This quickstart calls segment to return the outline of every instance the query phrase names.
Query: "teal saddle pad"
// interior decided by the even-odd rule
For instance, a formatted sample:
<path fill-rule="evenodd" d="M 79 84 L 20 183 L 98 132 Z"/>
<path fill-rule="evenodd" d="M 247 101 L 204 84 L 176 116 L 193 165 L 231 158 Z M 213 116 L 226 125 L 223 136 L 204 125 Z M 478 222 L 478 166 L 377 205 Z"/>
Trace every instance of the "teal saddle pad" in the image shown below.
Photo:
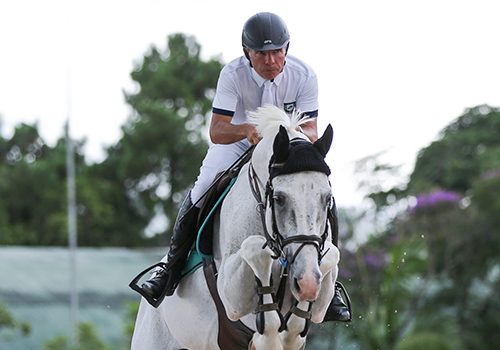
<path fill-rule="evenodd" d="M 195 248 L 191 249 L 190 253 L 187 259 L 186 265 L 182 272 L 182 276 L 185 277 L 190 275 L 203 265 L 202 259 L 204 258 L 213 259 L 213 255 L 211 255 L 204 253 L 200 250 L 200 240 L 204 231 L 206 227 L 207 223 L 212 223 L 212 220 L 210 220 L 215 212 L 234 183 L 236 179 L 236 177 L 231 180 L 231 181 L 227 187 L 215 203 L 205 219 L 203 220 L 203 224 L 201 225 L 197 235 L 196 246 Z M 212 232 L 210 229 L 206 231 Z"/>
<path fill-rule="evenodd" d="M 202 267 L 203 263 L 202 260 L 202 256 L 196 249 L 192 249 L 189 255 L 187 260 L 186 265 L 182 272 L 182 277 L 186 277 L 190 275 L 195 272 L 198 268 Z"/>

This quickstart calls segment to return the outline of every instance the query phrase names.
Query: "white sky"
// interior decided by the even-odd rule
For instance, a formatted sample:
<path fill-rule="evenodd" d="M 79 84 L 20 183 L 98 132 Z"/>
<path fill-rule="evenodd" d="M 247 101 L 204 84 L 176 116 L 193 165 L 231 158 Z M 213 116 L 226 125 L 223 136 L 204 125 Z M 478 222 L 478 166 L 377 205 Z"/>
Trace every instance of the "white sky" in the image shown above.
<path fill-rule="evenodd" d="M 40 134 L 51 147 L 63 134 L 63 126 L 68 114 L 71 114 L 71 133 L 76 139 L 87 138 L 86 155 L 88 162 L 101 161 L 104 156 L 103 148 L 120 140 L 122 126 L 130 112 L 124 101 L 122 90 L 133 91 L 130 75 L 134 62 L 141 59 L 151 44 L 164 49 L 167 35 L 180 32 L 196 37 L 205 59 L 219 55 L 226 63 L 241 54 L 241 29 L 246 19 L 257 12 L 270 11 L 278 14 L 286 21 L 291 33 L 290 53 L 304 60 L 316 70 L 320 86 L 320 131 L 330 122 L 336 132 L 328 160 L 333 172 L 331 179 L 338 206 L 357 205 L 361 198 L 352 179 L 352 162 L 366 156 L 388 149 L 386 160 L 394 164 L 403 164 L 407 174 L 411 172 L 417 152 L 435 139 L 440 130 L 460 115 L 465 108 L 483 104 L 500 107 L 500 1 L 493 0 L 345 1 L 282 1 L 258 0 L 243 2 L 224 0 L 203 1 L 119 0 L 28 0 L 6 1 L 0 0 L 0 94 L 1 136 L 9 138 L 18 124 L 39 122 Z"/>

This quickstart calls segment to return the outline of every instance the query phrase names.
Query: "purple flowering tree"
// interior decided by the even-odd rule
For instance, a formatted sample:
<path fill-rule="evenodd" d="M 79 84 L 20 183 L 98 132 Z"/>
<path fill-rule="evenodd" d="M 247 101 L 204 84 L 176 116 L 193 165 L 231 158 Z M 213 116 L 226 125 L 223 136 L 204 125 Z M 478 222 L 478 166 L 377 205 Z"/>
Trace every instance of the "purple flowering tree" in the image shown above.
<path fill-rule="evenodd" d="M 356 224 L 347 225 L 349 234 L 345 235 L 341 255 L 340 278 L 345 279 L 353 300 L 355 322 L 343 330 L 363 349 L 411 349 L 408 344 L 419 343 L 418 339 L 426 339 L 441 349 L 497 349 L 500 337 L 495 330 L 500 329 L 500 275 L 497 271 L 500 264 L 500 109 L 484 106 L 478 106 L 468 110 L 443 130 L 439 139 L 420 151 L 412 173 L 405 183 L 396 168 L 380 161 L 380 154 L 362 160 L 356 164 L 356 177 L 375 211 L 373 215 L 374 228 L 367 240 L 359 240 Z M 352 221 L 359 221 L 360 216 L 353 216 Z"/>
<path fill-rule="evenodd" d="M 435 191 L 427 194 L 423 193 L 417 194 L 417 201 L 415 206 L 409 208 L 411 212 L 427 208 L 432 208 L 442 203 L 458 203 L 461 199 L 460 195 L 452 191 L 440 190 Z"/>

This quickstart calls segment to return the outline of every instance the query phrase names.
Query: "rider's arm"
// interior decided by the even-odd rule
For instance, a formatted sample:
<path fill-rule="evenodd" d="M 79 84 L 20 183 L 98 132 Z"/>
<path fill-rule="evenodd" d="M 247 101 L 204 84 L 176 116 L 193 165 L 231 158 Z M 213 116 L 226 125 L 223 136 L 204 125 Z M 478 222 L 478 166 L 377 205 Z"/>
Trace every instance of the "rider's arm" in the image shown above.
<path fill-rule="evenodd" d="M 317 124 L 318 110 L 318 84 L 316 75 L 311 71 L 311 74 L 309 78 L 306 82 L 304 82 L 300 89 L 300 93 L 298 94 L 296 104 L 296 108 L 301 111 L 305 111 L 303 118 L 313 118 L 308 122 L 302 125 L 301 124 L 302 131 L 310 140 L 311 142 L 315 142 L 318 138 Z"/>
<path fill-rule="evenodd" d="M 232 118 L 221 114 L 213 113 L 212 116 L 209 133 L 210 133 L 211 142 L 221 144 L 230 144 L 246 138 L 252 144 L 257 144 L 261 138 L 258 134 L 253 125 L 247 124 L 236 125 L 231 123 Z"/>

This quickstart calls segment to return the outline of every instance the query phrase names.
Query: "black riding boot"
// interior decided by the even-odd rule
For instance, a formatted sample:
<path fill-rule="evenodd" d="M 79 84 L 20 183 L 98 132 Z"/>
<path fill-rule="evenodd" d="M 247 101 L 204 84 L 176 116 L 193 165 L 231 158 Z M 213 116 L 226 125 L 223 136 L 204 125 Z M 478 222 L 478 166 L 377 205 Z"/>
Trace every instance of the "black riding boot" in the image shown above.
<path fill-rule="evenodd" d="M 162 293 L 166 290 L 165 296 L 169 296 L 173 294 L 181 278 L 181 273 L 185 266 L 188 254 L 196 237 L 198 216 L 200 209 L 194 206 L 191 201 L 190 192 L 189 192 L 182 204 L 173 229 L 173 233 L 167 258 L 167 264 L 172 266 L 168 269 L 161 268 L 153 277 L 142 284 L 142 289 L 155 299 L 162 297 Z"/>
<path fill-rule="evenodd" d="M 344 287 L 340 282 L 336 281 L 335 286 L 335 291 L 334 296 L 328 308 L 324 318 L 323 322 L 335 321 L 348 322 L 352 320 L 349 298 L 347 292 Z M 330 220 L 332 231 L 332 242 L 338 249 L 338 222 L 337 211 L 334 199 L 332 197 L 333 203 L 331 210 L 331 222 Z M 348 307 L 342 298 L 341 292 L 343 291 L 348 301 L 349 305 Z"/>
<path fill-rule="evenodd" d="M 343 300 L 341 293 L 343 290 L 345 294 L 346 293 L 345 289 L 340 282 L 336 281 L 335 286 L 335 293 L 333 298 L 324 317 L 323 322 L 336 321 L 344 322 L 348 322 L 352 321 L 352 317 L 351 313 L 349 309 L 350 309 Z"/>

